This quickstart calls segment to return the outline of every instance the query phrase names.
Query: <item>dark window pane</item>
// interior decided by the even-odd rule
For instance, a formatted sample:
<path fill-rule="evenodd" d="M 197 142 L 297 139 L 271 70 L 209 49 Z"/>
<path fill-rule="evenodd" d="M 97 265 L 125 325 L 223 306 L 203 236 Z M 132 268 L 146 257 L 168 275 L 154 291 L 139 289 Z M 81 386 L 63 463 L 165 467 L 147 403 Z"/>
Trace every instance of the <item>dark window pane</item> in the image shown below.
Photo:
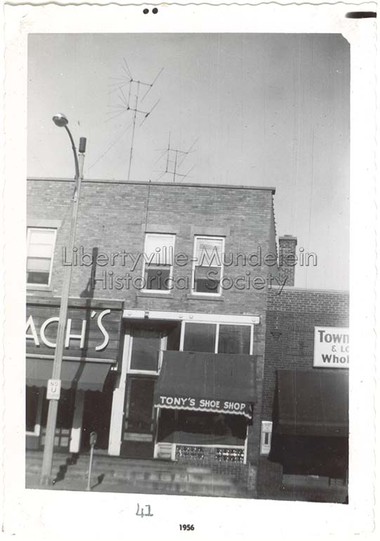
<path fill-rule="evenodd" d="M 150 330 L 142 331 L 134 330 L 132 336 L 132 351 L 130 368 L 136 370 L 146 370 L 157 371 L 158 367 L 158 359 L 161 343 L 160 333 L 157 331 L 148 331 Z"/>
<path fill-rule="evenodd" d="M 39 284 L 48 285 L 49 281 L 49 273 L 41 272 L 27 272 L 27 283 L 30 284 Z"/>
<path fill-rule="evenodd" d="M 152 290 L 168 290 L 170 286 L 170 266 L 166 265 L 146 265 L 145 270 L 145 288 Z"/>
<path fill-rule="evenodd" d="M 220 325 L 219 332 L 219 336 L 218 353 L 245 354 L 249 354 L 250 348 L 250 338 L 251 330 L 249 326 L 229 325 Z"/>
<path fill-rule="evenodd" d="M 61 397 L 59 401 L 58 411 L 57 416 L 57 427 L 71 429 L 73 422 L 74 409 L 75 395 L 75 391 L 72 389 L 62 389 L 61 393 Z"/>
<path fill-rule="evenodd" d="M 216 328 L 216 324 L 185 323 L 185 328 L 184 351 L 205 352 L 215 352 Z"/>
<path fill-rule="evenodd" d="M 178 351 L 180 348 L 180 335 L 181 327 L 179 324 L 167 331 L 167 344 L 166 348 L 167 350 Z"/>
<path fill-rule="evenodd" d="M 247 419 L 239 415 L 227 415 L 218 413 L 183 411 L 177 411 L 173 412 L 162 408 L 160 416 L 158 428 L 158 441 L 162 441 L 186 444 L 209 445 L 244 445 L 246 437 L 247 425 Z"/>
<path fill-rule="evenodd" d="M 221 267 L 207 267 L 195 266 L 194 285 L 194 291 L 202 293 L 211 293 L 218 294 L 220 289 Z"/>
<path fill-rule="evenodd" d="M 348 467 L 348 438 L 342 437 L 291 436 L 281 436 L 273 439 L 276 449 L 272 451 L 278 453 L 283 466 L 283 473 L 293 475 L 316 475 L 334 478 L 345 478 Z"/>
<path fill-rule="evenodd" d="M 150 433 L 151 431 L 153 411 L 153 401 L 154 385 L 155 383 L 153 379 L 136 379 L 131 380 L 129 396 L 125 398 L 129 400 L 128 423 L 128 432 Z"/>
<path fill-rule="evenodd" d="M 37 412 L 39 393 L 40 392 L 37 388 L 26 387 L 26 431 L 34 431 L 34 428 L 37 421 Z"/>
<path fill-rule="evenodd" d="M 57 419 L 57 429 L 65 428 L 70 429 L 73 423 L 74 408 L 75 396 L 75 389 L 61 389 L 61 395 L 58 406 Z M 47 423 L 48 409 L 49 405 L 49 401 L 45 399 L 43 402 L 42 413 L 41 426 L 46 427 Z"/>

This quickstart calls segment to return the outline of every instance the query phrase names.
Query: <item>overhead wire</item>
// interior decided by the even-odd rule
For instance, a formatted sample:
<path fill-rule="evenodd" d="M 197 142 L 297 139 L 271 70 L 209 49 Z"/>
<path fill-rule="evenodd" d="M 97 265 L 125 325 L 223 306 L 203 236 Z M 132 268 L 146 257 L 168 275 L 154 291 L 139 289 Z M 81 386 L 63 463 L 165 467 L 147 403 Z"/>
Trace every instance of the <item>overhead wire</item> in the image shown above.
<path fill-rule="evenodd" d="M 132 121 L 127 127 L 123 127 L 123 129 L 118 133 L 117 138 L 115 138 L 103 153 L 88 167 L 88 171 L 94 167 L 116 144 L 127 131 L 128 131 L 132 124 Z"/>

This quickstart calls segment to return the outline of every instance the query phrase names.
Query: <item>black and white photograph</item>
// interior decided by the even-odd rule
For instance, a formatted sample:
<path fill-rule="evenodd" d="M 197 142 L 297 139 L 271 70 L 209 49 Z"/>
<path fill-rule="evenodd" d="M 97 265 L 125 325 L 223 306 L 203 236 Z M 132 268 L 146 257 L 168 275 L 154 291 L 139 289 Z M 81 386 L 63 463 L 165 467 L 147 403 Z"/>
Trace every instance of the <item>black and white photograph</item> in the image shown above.
<path fill-rule="evenodd" d="M 18 538 L 93 541 L 155 538 L 159 541 L 182 538 L 246 541 L 256 533 L 259 540 L 349 539 L 372 531 L 375 490 L 376 230 L 375 135 L 374 19 L 359 16 L 343 7 L 247 6 L 88 6 L 7 6 L 5 14 L 5 84 L 4 285 L 4 365 L 4 470 L 5 532 Z"/>
<path fill-rule="evenodd" d="M 27 309 L 26 336 L 26 486 L 32 488 L 277 499 L 348 503 L 348 435 L 349 307 L 348 278 L 349 204 L 349 44 L 342 35 L 205 34 L 101 35 L 29 35 L 28 50 Z"/>

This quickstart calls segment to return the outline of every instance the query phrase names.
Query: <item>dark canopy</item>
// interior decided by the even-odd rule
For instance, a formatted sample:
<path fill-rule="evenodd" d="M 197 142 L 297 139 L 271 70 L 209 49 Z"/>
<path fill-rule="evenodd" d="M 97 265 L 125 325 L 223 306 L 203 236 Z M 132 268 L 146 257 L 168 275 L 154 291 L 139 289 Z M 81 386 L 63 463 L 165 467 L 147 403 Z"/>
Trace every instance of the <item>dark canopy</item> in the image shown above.
<path fill-rule="evenodd" d="M 348 436 L 348 372 L 338 369 L 327 371 L 315 369 L 313 370 L 281 370 L 277 371 L 278 379 L 278 409 L 279 414 L 278 433 L 290 435 L 329 436 Z"/>
<path fill-rule="evenodd" d="M 155 406 L 162 408 L 183 409 L 202 411 L 210 411 L 251 416 L 252 404 L 255 400 L 255 370 L 254 357 L 247 355 L 237 355 L 166 351 L 164 355 L 162 367 L 155 391 Z"/>

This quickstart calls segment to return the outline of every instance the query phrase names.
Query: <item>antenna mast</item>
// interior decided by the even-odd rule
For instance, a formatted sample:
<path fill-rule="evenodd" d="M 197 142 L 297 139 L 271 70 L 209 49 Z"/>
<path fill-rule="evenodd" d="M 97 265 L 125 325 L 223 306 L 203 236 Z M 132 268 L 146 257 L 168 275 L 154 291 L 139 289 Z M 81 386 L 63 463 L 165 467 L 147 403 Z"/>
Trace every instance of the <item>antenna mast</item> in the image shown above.
<path fill-rule="evenodd" d="M 151 109 L 147 111 L 140 109 L 139 105 L 145 98 L 150 91 L 164 69 L 162 67 L 152 83 L 144 82 L 138 79 L 134 79 L 126 61 L 124 57 L 124 62 L 123 69 L 128 80 L 122 79 L 120 83 L 115 83 L 117 87 L 120 102 L 117 107 L 120 114 L 124 112 L 133 112 L 132 123 L 132 130 L 129 157 L 127 180 L 130 180 L 133 157 L 136 125 L 138 114 L 144 116 L 139 126 L 140 128 L 142 125 L 158 104 L 160 100 L 157 100 Z M 122 88 L 129 84 L 128 95 L 127 97 Z M 141 98 L 140 94 L 143 87 L 146 87 L 146 92 Z"/>

